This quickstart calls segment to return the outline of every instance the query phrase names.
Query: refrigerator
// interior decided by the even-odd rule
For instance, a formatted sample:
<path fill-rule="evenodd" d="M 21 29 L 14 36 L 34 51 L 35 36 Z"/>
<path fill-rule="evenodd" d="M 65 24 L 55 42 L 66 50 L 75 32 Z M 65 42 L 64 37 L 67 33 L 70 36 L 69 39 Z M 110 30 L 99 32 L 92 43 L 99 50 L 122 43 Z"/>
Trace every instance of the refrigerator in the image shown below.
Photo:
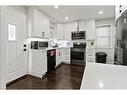
<path fill-rule="evenodd" d="M 115 61 L 116 61 L 122 65 L 123 65 L 127 66 L 127 11 L 126 11 L 117 19 L 116 24 L 116 38 L 115 53 L 115 59 L 114 57 Z"/>

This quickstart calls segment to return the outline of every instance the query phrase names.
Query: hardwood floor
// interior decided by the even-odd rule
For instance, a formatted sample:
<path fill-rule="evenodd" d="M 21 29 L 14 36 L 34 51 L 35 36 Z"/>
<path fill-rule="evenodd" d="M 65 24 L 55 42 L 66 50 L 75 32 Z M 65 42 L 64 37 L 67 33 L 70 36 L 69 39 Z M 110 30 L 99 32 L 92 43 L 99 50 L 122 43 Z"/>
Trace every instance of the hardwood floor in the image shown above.
<path fill-rule="evenodd" d="M 85 66 L 75 65 L 71 65 L 63 64 L 61 65 L 55 70 L 47 74 L 45 78 L 39 78 L 29 75 L 27 75 L 22 78 L 11 84 L 7 85 L 7 89 L 80 89 L 80 87 L 84 71 Z"/>

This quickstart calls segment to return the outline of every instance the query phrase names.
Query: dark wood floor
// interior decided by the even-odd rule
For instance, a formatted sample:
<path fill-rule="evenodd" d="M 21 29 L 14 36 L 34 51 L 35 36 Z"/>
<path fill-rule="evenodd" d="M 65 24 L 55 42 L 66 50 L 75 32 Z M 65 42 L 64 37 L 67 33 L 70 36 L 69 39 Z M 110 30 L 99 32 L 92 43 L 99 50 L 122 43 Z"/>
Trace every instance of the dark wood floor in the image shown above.
<path fill-rule="evenodd" d="M 29 75 L 26 76 L 9 85 L 7 85 L 7 89 L 80 89 L 80 85 L 81 85 L 82 78 L 84 71 L 85 66 L 73 65 L 72 65 L 63 64 L 59 66 L 56 70 L 51 72 L 47 74 L 45 78 L 39 78 Z"/>

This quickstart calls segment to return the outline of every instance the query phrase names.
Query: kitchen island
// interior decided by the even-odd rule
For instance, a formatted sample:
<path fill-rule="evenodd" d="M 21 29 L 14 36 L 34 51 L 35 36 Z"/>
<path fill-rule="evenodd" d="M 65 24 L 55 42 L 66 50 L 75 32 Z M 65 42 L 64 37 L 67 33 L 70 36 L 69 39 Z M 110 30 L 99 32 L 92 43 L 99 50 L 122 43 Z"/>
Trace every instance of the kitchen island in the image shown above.
<path fill-rule="evenodd" d="M 108 64 L 94 63 L 87 62 L 86 65 L 86 66 L 83 77 L 81 87 L 80 89 L 127 89 L 127 66 L 115 65 Z"/>
<path fill-rule="evenodd" d="M 47 51 L 51 50 L 55 50 L 55 52 L 56 52 L 54 57 L 55 59 L 55 67 L 59 66 L 62 62 L 69 64 L 70 64 L 70 47 L 56 47 L 58 48 L 53 48 L 37 49 L 31 49 L 29 50 L 30 52 L 29 51 L 30 57 L 29 63 L 30 61 L 29 66 L 29 74 L 40 78 L 46 74 L 48 66 L 49 66 L 48 63 L 49 60 L 47 56 Z"/>

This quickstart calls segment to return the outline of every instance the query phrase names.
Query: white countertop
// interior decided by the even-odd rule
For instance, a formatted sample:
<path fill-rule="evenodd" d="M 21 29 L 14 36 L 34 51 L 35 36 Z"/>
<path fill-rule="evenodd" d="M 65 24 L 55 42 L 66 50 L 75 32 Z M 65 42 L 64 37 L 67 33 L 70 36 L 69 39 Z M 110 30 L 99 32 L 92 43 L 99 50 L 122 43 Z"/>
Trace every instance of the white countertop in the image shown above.
<path fill-rule="evenodd" d="M 127 66 L 113 65 L 109 64 L 93 63 L 86 63 L 86 67 L 84 73 L 81 86 L 81 89 L 127 89 Z"/>
<path fill-rule="evenodd" d="M 29 50 L 40 51 L 45 51 L 55 49 L 69 49 L 71 47 L 58 47 L 54 48 L 50 48 L 40 49 L 31 49 Z"/>

